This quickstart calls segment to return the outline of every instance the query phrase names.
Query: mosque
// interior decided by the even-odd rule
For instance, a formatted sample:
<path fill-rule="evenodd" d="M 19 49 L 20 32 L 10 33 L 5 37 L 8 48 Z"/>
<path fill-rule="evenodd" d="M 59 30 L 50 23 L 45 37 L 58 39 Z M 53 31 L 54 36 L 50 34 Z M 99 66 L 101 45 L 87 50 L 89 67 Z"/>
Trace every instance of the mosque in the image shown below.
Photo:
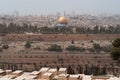
<path fill-rule="evenodd" d="M 69 27 L 67 18 L 66 18 L 62 16 L 62 18 L 61 16 L 58 20 L 58 23 L 54 26 L 57 27 Z"/>

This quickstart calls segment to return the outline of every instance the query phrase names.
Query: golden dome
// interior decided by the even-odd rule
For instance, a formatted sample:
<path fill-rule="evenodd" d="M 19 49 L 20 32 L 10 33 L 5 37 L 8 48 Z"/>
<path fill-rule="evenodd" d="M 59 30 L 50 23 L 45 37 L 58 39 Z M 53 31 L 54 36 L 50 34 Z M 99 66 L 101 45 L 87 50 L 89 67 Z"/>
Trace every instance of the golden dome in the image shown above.
<path fill-rule="evenodd" d="M 63 24 L 67 24 L 67 19 L 64 17 L 60 17 L 58 20 L 58 22 Z"/>

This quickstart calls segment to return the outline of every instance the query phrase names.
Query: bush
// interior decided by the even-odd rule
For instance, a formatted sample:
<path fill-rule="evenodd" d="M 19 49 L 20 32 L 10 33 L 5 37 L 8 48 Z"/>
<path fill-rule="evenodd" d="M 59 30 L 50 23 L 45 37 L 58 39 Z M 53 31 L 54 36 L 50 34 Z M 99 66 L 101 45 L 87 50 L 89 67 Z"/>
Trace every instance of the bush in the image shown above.
<path fill-rule="evenodd" d="M 85 49 L 85 48 L 73 46 L 74 45 L 71 45 L 67 47 L 66 50 L 71 51 L 84 51 Z"/>
<path fill-rule="evenodd" d="M 113 40 L 112 44 L 114 48 L 115 47 L 120 47 L 120 38 L 115 38 L 117 39 Z"/>
<path fill-rule="evenodd" d="M 5 44 L 1 47 L 4 49 L 8 49 L 9 47 L 9 45 Z"/>
<path fill-rule="evenodd" d="M 57 52 L 61 51 L 62 51 L 62 50 L 61 46 L 54 44 L 55 45 L 51 45 L 50 48 L 49 46 L 47 50 L 50 51 L 59 51 Z"/>
<path fill-rule="evenodd" d="M 33 49 L 35 50 L 40 50 L 40 47 L 38 46 Z"/>
<path fill-rule="evenodd" d="M 120 58 L 120 48 L 115 48 L 115 46 L 112 50 L 111 55 L 112 59 L 117 60 Z"/>
<path fill-rule="evenodd" d="M 101 49 L 100 44 L 94 43 L 93 45 L 94 49 L 100 49 L 100 47 Z"/>
<path fill-rule="evenodd" d="M 25 45 L 25 48 L 30 48 L 31 47 L 31 43 L 33 42 L 27 41 Z"/>
<path fill-rule="evenodd" d="M 0 48 L 0 52 L 2 52 L 2 48 Z"/>
<path fill-rule="evenodd" d="M 110 52 L 111 51 L 111 47 L 101 47 L 101 50 L 105 52 Z"/>
<path fill-rule="evenodd" d="M 86 49 L 91 52 L 95 52 L 95 49 L 91 48 Z"/>
<path fill-rule="evenodd" d="M 111 55 L 112 59 L 117 60 L 119 60 L 120 56 L 120 38 L 116 38 L 112 43 L 113 47 L 111 53 Z"/>

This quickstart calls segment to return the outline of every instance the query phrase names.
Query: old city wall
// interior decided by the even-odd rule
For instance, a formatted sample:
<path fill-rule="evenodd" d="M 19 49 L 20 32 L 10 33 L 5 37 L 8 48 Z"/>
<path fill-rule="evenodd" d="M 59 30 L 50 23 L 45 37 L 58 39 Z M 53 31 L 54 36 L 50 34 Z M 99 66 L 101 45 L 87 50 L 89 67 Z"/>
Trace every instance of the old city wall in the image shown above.
<path fill-rule="evenodd" d="M 20 53 L 10 54 L 9 51 L 7 55 L 7 51 L 4 52 L 6 53 L 1 53 L 0 56 L 0 68 L 5 69 L 13 69 L 11 70 L 20 69 L 29 71 L 39 69 L 39 68 L 44 66 L 45 67 L 64 67 L 72 66 L 73 69 L 77 69 L 77 66 L 80 65 L 84 71 L 86 65 L 88 65 L 90 67 L 94 65 L 95 66 L 100 67 L 100 69 L 104 68 L 104 67 L 106 68 L 108 73 L 120 73 L 120 68 L 116 62 L 112 60 L 109 54 L 98 54 L 96 55 L 92 53 L 90 54 L 82 53 L 84 54 L 79 53 L 73 54 L 73 51 L 72 54 L 69 52 L 67 54 L 65 53 L 55 53 L 49 52 L 45 54 L 45 51 L 42 55 L 40 52 L 36 53 L 30 53 L 31 51 L 27 53 L 23 52 L 24 53 Z M 30 40 L 35 41 L 66 41 L 77 40 L 75 41 L 82 40 L 113 40 L 115 38 L 120 37 L 120 34 L 68 34 L 34 34 L 30 35 L 26 34 L 8 34 L 4 36 L 2 36 L 2 40 L 5 41 L 26 41 Z M 114 68 L 113 70 L 111 66 L 114 66 Z M 50 54 L 51 53 L 53 54 Z"/>

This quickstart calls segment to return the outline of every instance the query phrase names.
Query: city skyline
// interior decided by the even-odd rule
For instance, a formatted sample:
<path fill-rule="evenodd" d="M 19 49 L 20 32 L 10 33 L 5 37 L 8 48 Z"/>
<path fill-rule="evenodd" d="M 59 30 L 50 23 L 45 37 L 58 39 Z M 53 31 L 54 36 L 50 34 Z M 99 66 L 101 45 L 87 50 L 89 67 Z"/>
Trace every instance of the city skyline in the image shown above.
<path fill-rule="evenodd" d="M 1 0 L 0 3 L 0 14 L 12 14 L 16 11 L 18 11 L 20 15 L 30 15 L 28 14 L 32 15 L 47 14 L 56 14 L 57 12 L 64 13 L 64 12 L 69 13 L 74 12 L 78 14 L 94 14 L 92 15 L 101 14 L 119 14 L 120 12 L 120 4 L 119 6 L 120 1 L 110 0 L 73 0 L 75 1 L 71 0 L 56 0 L 58 1 L 54 0 L 49 1 L 51 0 Z"/>

